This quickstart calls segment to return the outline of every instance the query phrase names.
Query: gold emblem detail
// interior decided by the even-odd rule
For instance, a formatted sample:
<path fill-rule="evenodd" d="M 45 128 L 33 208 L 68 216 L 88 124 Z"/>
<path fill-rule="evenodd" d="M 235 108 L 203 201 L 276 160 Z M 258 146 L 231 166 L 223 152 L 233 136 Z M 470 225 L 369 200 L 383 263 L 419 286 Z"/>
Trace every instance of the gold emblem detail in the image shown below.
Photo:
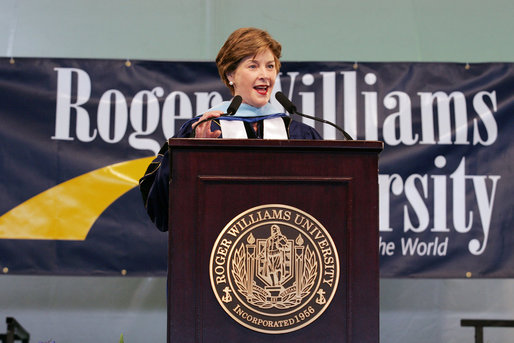
<path fill-rule="evenodd" d="M 287 205 L 264 205 L 249 210 L 234 218 L 220 233 L 211 253 L 210 268 L 211 285 L 220 305 L 232 318 L 242 325 L 256 331 L 273 334 L 291 332 L 306 326 L 318 318 L 328 307 L 336 291 L 339 277 L 339 262 L 337 250 L 329 234 L 317 220 L 305 212 Z"/>

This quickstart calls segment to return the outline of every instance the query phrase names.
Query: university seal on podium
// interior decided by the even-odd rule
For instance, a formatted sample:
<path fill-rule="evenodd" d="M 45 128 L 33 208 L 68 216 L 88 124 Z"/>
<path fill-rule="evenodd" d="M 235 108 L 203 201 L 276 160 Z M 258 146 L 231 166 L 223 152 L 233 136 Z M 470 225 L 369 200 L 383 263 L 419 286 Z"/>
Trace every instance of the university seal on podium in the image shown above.
<path fill-rule="evenodd" d="M 262 333 L 277 334 L 291 332 L 311 324 L 327 309 L 337 290 L 340 270 L 337 250 L 329 234 L 319 221 L 307 213 L 291 206 L 276 204 L 257 206 L 242 213 L 230 221 L 220 233 L 212 249 L 209 268 L 212 288 L 221 307 L 238 323 L 248 328 Z"/>

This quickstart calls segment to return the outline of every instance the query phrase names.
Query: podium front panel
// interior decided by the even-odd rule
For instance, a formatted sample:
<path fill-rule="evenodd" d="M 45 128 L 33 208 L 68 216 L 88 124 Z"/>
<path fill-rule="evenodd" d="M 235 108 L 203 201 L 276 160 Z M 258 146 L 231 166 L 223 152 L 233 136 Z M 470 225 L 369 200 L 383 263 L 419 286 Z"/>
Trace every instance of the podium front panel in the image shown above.
<path fill-rule="evenodd" d="M 378 342 L 378 154 L 382 148 L 380 142 L 288 141 L 237 140 L 179 140 L 170 140 L 171 175 L 168 292 L 168 342 L 312 342 Z M 313 306 L 301 308 L 302 304 L 286 303 L 287 295 L 300 289 L 291 282 L 294 272 L 314 275 L 322 267 L 320 263 L 313 263 L 311 268 L 295 266 L 293 250 L 305 253 L 309 241 L 319 248 L 319 260 L 331 261 L 331 250 L 323 240 L 320 230 L 311 228 L 312 221 L 326 230 L 335 247 L 338 263 L 336 286 L 328 305 L 316 307 L 315 301 L 325 302 L 333 270 L 326 266 L 317 284 L 309 289 L 320 293 L 310 295 Z M 213 266 L 214 248 L 223 230 L 230 230 L 231 223 L 238 230 L 235 219 L 253 210 L 257 211 L 241 222 L 251 222 L 260 215 L 264 232 L 238 236 L 226 241 L 240 246 L 240 250 L 256 249 L 252 256 L 222 249 L 219 259 L 228 254 L 245 267 L 251 259 L 253 267 L 243 268 L 228 288 L 224 289 L 226 280 L 221 271 L 230 267 L 221 264 Z M 272 297 L 275 307 L 290 306 L 285 315 L 276 309 L 265 309 L 265 297 L 260 304 L 257 298 L 249 307 L 257 312 L 246 311 L 236 300 L 246 301 L 244 296 L 236 293 L 234 283 L 269 289 L 280 286 L 285 296 Z M 266 248 L 275 231 L 283 238 L 281 257 L 269 257 Z M 216 291 L 216 276 L 222 287 Z M 248 282 L 250 269 L 255 280 Z M 273 263 L 278 263 L 280 268 L 271 270 Z M 311 251 L 312 258 L 304 261 L 317 261 Z M 304 275 L 304 285 L 311 279 Z M 247 228 L 239 223 L 241 231 Z"/>

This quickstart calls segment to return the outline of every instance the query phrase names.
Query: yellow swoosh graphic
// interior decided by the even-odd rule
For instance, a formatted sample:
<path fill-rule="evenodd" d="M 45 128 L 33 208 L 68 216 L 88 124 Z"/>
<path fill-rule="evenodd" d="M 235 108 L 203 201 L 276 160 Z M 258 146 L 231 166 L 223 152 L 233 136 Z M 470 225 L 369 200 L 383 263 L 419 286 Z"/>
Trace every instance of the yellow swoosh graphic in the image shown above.
<path fill-rule="evenodd" d="M 84 240 L 94 223 L 106 208 L 122 195 L 138 185 L 138 180 L 144 173 L 147 167 L 154 157 L 148 157 L 114 164 L 98 169 L 66 181 L 39 194 L 19 205 L 0 217 L 0 239 L 30 239 L 53 240 Z"/>

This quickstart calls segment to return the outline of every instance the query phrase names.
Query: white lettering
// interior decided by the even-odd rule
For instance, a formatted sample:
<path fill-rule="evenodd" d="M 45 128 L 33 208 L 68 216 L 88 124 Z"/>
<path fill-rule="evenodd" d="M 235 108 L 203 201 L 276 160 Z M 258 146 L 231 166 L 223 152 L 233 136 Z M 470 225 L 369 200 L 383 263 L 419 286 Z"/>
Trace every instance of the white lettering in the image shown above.
<path fill-rule="evenodd" d="M 402 143 L 406 145 L 412 145 L 416 143 L 418 139 L 418 135 L 412 133 L 412 123 L 411 102 L 408 94 L 398 91 L 388 93 L 384 99 L 384 106 L 388 109 L 395 109 L 398 105 L 398 112 L 391 114 L 384 120 L 383 127 L 384 132 L 383 133 L 384 141 L 388 144 L 393 146 Z M 399 127 L 399 137 L 396 137 L 396 127 Z"/>
<path fill-rule="evenodd" d="M 447 209 L 447 182 L 446 184 L 447 176 L 445 175 L 430 175 L 434 182 L 434 195 L 433 200 L 434 216 L 434 224 L 431 232 L 448 232 L 450 231 L 447 225 L 446 213 Z M 434 161 L 434 165 L 438 168 L 443 168 L 446 164 L 446 159 L 442 156 L 437 156 Z"/>
<path fill-rule="evenodd" d="M 129 144 L 133 147 L 140 150 L 145 150 L 158 151 L 160 147 L 160 143 L 152 139 L 146 138 L 141 138 L 138 136 L 148 136 L 155 132 L 159 123 L 159 116 L 160 110 L 158 97 L 162 97 L 164 93 L 163 89 L 161 87 L 157 87 L 150 91 L 146 90 L 138 92 L 133 98 L 130 109 L 130 118 L 132 126 L 135 131 L 129 135 Z M 146 106 L 146 130 L 143 126 L 144 116 L 144 109 Z"/>
<path fill-rule="evenodd" d="M 128 115 L 126 99 L 120 91 L 112 89 L 105 92 L 100 99 L 98 107 L 97 116 L 98 132 L 100 136 L 105 142 L 113 144 L 119 142 L 124 136 L 127 129 L 128 119 Z M 111 120 L 111 104 L 114 102 L 114 118 Z M 114 124 L 113 136 L 111 139 L 111 122 Z M 110 101 L 113 97 L 114 101 Z"/>
<path fill-rule="evenodd" d="M 479 255 L 483 253 L 487 245 L 494 202 L 498 182 L 501 177 L 497 175 L 466 175 L 465 168 L 465 158 L 462 158 L 457 168 L 450 176 L 452 183 L 452 208 L 450 212 L 446 207 L 446 203 L 447 187 L 446 177 L 442 175 L 429 175 L 433 182 L 429 182 L 428 175 L 413 174 L 406 178 L 405 183 L 398 174 L 388 175 L 379 175 L 380 197 L 380 232 L 390 232 L 394 231 L 389 222 L 391 194 L 398 196 L 405 195 L 407 203 L 403 208 L 403 232 L 421 233 L 426 231 L 432 218 L 433 225 L 430 231 L 439 233 L 448 232 L 452 229 L 446 225 L 446 214 L 451 212 L 453 219 L 453 231 L 462 234 L 469 234 L 473 228 L 480 227 L 483 237 L 482 243 L 477 239 L 471 239 L 467 248 L 473 255 Z M 474 220 L 474 210 L 470 207 L 467 211 L 466 192 L 467 180 L 471 180 L 472 190 L 475 194 L 480 220 L 478 225 L 473 226 Z M 446 159 L 442 156 L 437 156 L 434 162 L 439 169 L 445 167 Z M 426 202 L 430 193 L 433 197 L 434 205 L 433 212 L 431 217 Z M 414 224 L 410 213 L 410 208 L 416 216 Z M 486 186 L 489 179 L 490 187 Z"/>
<path fill-rule="evenodd" d="M 357 137 L 357 90 L 356 71 L 351 71 L 349 72 L 341 72 L 344 79 L 343 102 L 344 110 L 343 108 L 344 118 L 344 130 L 352 137 Z"/>
<path fill-rule="evenodd" d="M 319 72 L 322 76 L 323 84 L 323 115 L 324 119 L 335 124 L 336 120 L 336 72 Z M 323 130 L 323 135 L 324 139 L 336 139 L 336 130 L 334 126 L 324 125 Z"/>
<path fill-rule="evenodd" d="M 495 113 L 497 109 L 496 91 L 490 92 L 483 91 L 476 94 L 473 99 L 473 106 L 482 121 L 482 122 L 487 133 L 487 139 L 485 140 L 482 139 L 479 129 L 479 123 L 477 119 L 473 119 L 473 145 L 481 144 L 487 146 L 491 145 L 496 141 L 498 133 L 497 125 L 493 114 L 487 105 L 485 103 L 483 98 L 487 96 L 490 100 Z"/>
<path fill-rule="evenodd" d="M 302 99 L 302 110 L 306 113 L 315 113 L 315 92 L 298 92 Z M 302 78 L 302 83 L 307 86 L 312 86 L 314 82 L 314 76 L 311 74 L 305 74 Z M 310 126 L 314 127 L 314 120 L 302 117 L 302 122 Z"/>
<path fill-rule="evenodd" d="M 437 99 L 437 106 L 439 135 L 438 144 L 452 144 L 451 137 L 452 133 L 450 113 L 450 105 L 452 98 L 454 103 L 455 123 L 455 131 L 456 135 L 455 144 L 469 144 L 467 137 L 467 113 L 465 97 L 461 92 L 454 92 L 449 95 L 443 92 L 429 93 L 419 92 L 421 103 L 422 129 L 422 139 L 419 144 L 435 144 L 435 133 L 433 119 L 433 100 Z"/>
<path fill-rule="evenodd" d="M 163 132 L 166 139 L 172 137 L 175 133 L 175 119 L 187 119 L 192 118 L 192 105 L 190 100 L 186 93 L 179 91 L 174 91 L 168 95 L 164 102 L 162 113 L 162 118 Z M 179 111 L 178 116 L 176 113 L 176 103 L 178 103 Z"/>
<path fill-rule="evenodd" d="M 405 194 L 408 201 L 412 206 L 412 208 L 416 214 L 418 221 L 418 227 L 414 226 L 411 221 L 407 205 L 404 205 L 404 231 L 422 232 L 425 231 L 429 223 L 429 217 L 428 210 L 424 201 L 423 198 L 427 198 L 428 188 L 427 175 L 413 174 L 406 179 L 405 186 Z M 417 179 L 420 183 L 423 194 L 420 194 L 415 183 Z"/>
<path fill-rule="evenodd" d="M 79 140 L 85 142 L 91 142 L 96 137 L 96 130 L 90 131 L 90 118 L 88 113 L 82 106 L 89 100 L 91 92 L 91 81 L 88 74 L 82 70 L 74 68 L 54 68 L 57 73 L 57 89 L 56 112 L 56 124 L 55 135 L 50 138 L 60 140 L 74 140 L 70 132 L 71 110 L 74 109 L 76 116 L 76 133 Z M 76 78 L 76 101 L 72 103 L 72 84 L 73 74 Z"/>
<path fill-rule="evenodd" d="M 194 93 L 196 97 L 196 114 L 200 114 L 204 113 L 210 108 L 219 103 L 223 101 L 222 97 L 220 93 L 215 91 L 213 92 L 196 92 Z"/>
<path fill-rule="evenodd" d="M 435 237 L 434 241 L 426 242 L 422 241 L 418 238 L 401 238 L 402 253 L 405 257 L 407 255 L 414 256 L 412 255 L 425 256 L 445 256 L 447 253 L 449 239 L 447 236 L 444 241 L 440 242 L 439 237 Z"/>
<path fill-rule="evenodd" d="M 378 96 L 376 92 L 361 92 L 364 97 L 365 126 L 365 140 L 378 140 Z M 369 73 L 364 78 L 365 83 L 369 85 L 373 85 L 376 83 L 377 79 L 376 75 Z"/>

